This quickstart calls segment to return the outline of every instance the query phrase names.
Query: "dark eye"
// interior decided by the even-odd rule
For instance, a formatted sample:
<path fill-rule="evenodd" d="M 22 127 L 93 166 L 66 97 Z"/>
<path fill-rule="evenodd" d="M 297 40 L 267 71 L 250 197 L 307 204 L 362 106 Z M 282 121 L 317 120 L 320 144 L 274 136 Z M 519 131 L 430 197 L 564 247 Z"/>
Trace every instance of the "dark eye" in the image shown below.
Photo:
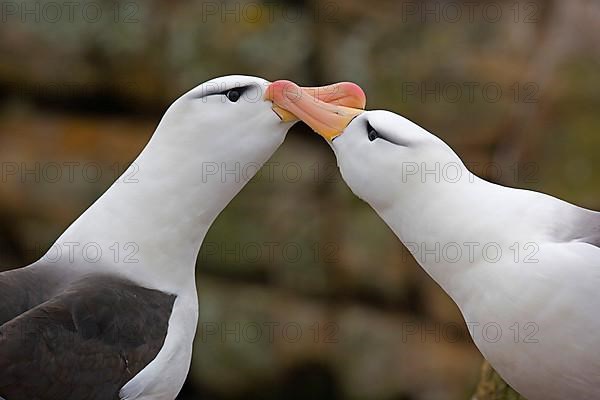
<path fill-rule="evenodd" d="M 232 90 L 227 91 L 226 96 L 228 99 L 230 101 L 235 103 L 236 102 L 240 99 L 241 95 L 241 93 L 240 91 L 236 89 L 232 89 Z"/>
<path fill-rule="evenodd" d="M 375 140 L 380 137 L 377 131 L 368 123 L 367 122 L 367 127 L 368 137 L 371 142 Z"/>

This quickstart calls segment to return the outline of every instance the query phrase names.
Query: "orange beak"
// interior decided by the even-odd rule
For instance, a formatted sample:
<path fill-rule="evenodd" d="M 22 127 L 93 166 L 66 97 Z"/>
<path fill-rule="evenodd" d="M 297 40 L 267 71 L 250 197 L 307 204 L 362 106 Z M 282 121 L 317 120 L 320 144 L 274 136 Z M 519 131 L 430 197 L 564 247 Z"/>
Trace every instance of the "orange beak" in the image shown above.
<path fill-rule="evenodd" d="M 312 87 L 302 88 L 290 81 L 280 80 L 269 85 L 264 99 L 273 102 L 273 109 L 283 121 L 288 122 L 300 119 L 326 139 L 330 141 L 341 134 L 354 117 L 363 112 L 366 105 L 366 97 L 363 90 L 356 84 L 348 82 L 344 82 L 322 87 Z"/>

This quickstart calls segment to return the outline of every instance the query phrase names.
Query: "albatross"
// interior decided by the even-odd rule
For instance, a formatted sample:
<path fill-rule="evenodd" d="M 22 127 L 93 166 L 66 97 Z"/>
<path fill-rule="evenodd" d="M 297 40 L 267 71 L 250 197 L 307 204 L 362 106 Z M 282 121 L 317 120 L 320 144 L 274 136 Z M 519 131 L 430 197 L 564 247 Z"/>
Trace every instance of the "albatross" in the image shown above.
<path fill-rule="evenodd" d="M 251 178 L 250 173 L 232 176 L 231 172 L 247 166 L 257 169 L 277 150 L 296 118 L 264 98 L 270 83 L 263 79 L 245 76 L 227 76 L 205 82 L 177 99 L 166 112 L 147 145 L 123 176 L 64 232 L 44 257 L 31 265 L 0 274 L 0 399 L 5 400 L 166 400 L 175 398 L 184 383 L 191 361 L 192 345 L 198 318 L 198 305 L 194 273 L 197 255 L 204 237 L 215 218 Z M 305 92 L 326 102 L 364 108 L 364 93 L 354 84 L 342 83 L 322 88 L 308 88 Z"/>
<path fill-rule="evenodd" d="M 506 381 L 521 394 L 531 400 L 600 399 L 600 213 L 579 207 L 546 194 L 493 184 L 472 174 L 455 152 L 442 140 L 410 120 L 389 111 L 354 111 L 297 96 L 301 89 L 290 82 L 279 82 L 280 89 L 274 92 L 273 101 L 302 119 L 327 140 L 335 153 L 342 177 L 354 193 L 369 204 L 407 247 L 421 266 L 459 306 L 474 342 L 485 357 Z"/>

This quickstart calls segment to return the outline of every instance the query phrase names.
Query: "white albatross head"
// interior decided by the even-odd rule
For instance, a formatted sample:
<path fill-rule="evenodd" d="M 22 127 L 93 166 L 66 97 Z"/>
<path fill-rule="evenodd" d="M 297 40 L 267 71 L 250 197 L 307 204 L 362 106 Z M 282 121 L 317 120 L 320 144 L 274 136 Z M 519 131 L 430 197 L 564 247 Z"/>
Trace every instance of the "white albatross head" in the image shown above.
<path fill-rule="evenodd" d="M 429 181 L 439 183 L 445 179 L 450 183 L 455 176 L 462 176 L 464 166 L 453 150 L 440 139 L 406 118 L 388 111 L 367 111 L 324 103 L 317 99 L 304 96 L 295 101 L 285 95 L 275 99 L 277 105 L 284 107 L 290 112 L 299 117 L 326 140 L 335 152 L 342 177 L 356 195 L 370 204 L 377 210 L 381 211 L 397 203 L 401 199 L 416 193 Z M 290 83 L 290 91 L 302 89 Z"/>
<path fill-rule="evenodd" d="M 332 139 L 330 144 L 336 155 L 342 177 L 355 194 L 373 206 L 376 210 L 381 211 L 396 204 L 400 199 L 420 194 L 430 182 L 438 185 L 435 190 L 439 190 L 443 183 L 454 183 L 464 175 L 462 162 L 449 146 L 440 139 L 406 118 L 388 111 L 375 110 L 362 113 L 352 120 L 340 135 Z"/>
<path fill-rule="evenodd" d="M 110 254 L 116 242 L 120 247 L 133 247 L 134 257 L 120 257 L 114 260 L 107 256 L 90 263 L 84 255 L 77 255 L 68 262 L 79 269 L 102 267 L 126 272 L 127 276 L 147 286 L 175 293 L 191 279 L 197 255 L 206 232 L 218 215 L 282 144 L 288 131 L 298 118 L 273 104 L 271 100 L 282 87 L 280 82 L 271 83 L 261 78 L 236 75 L 213 79 L 198 86 L 181 96 L 168 108 L 147 145 L 128 169 L 84 214 L 67 229 L 54 245 L 59 248 L 68 243 L 93 243 L 100 254 Z M 364 108 L 365 94 L 353 83 L 341 83 L 327 87 L 303 89 L 302 94 L 327 102 Z"/>
<path fill-rule="evenodd" d="M 204 201 L 214 197 L 212 209 L 215 216 L 253 176 L 283 142 L 288 131 L 298 118 L 275 104 L 271 101 L 286 90 L 286 81 L 270 82 L 261 78 L 236 75 L 213 79 L 201 84 L 176 100 L 166 112 L 146 150 L 142 154 L 153 154 L 154 162 L 150 164 L 164 171 L 176 171 L 180 179 L 171 176 L 171 181 L 178 186 L 179 196 L 183 195 L 181 177 L 193 191 L 201 188 L 203 192 L 197 196 Z M 323 103 L 361 108 L 365 106 L 365 94 L 356 84 L 343 82 L 325 87 L 303 88 L 298 92 L 301 97 L 309 97 Z M 161 172 L 153 171 L 153 177 L 157 176 Z M 161 165 L 163 163 L 178 165 Z M 150 151 L 156 147 L 157 151 Z"/>

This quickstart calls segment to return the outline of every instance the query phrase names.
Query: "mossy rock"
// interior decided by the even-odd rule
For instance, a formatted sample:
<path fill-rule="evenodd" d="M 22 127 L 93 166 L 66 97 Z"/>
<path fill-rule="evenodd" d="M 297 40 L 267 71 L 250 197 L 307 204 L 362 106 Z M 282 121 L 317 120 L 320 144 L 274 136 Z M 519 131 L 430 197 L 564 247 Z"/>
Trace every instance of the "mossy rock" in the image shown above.
<path fill-rule="evenodd" d="M 487 361 L 485 361 L 482 366 L 481 377 L 477 390 L 472 400 L 526 400 L 526 399 L 509 386 Z"/>

